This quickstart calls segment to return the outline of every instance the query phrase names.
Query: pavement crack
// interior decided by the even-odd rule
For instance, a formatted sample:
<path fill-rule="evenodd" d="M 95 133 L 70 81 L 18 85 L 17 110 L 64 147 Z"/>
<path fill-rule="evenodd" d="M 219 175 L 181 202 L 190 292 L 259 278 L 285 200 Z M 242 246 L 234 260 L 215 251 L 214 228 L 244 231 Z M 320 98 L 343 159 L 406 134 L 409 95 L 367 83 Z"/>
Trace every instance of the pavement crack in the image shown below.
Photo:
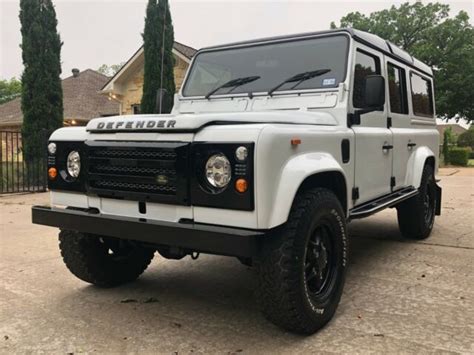
<path fill-rule="evenodd" d="M 437 246 L 450 248 L 459 249 L 470 250 L 474 250 L 474 247 L 462 246 L 457 246 L 442 244 L 437 243 L 433 243 L 421 242 L 420 244 L 433 246 Z"/>
<path fill-rule="evenodd" d="M 474 250 L 474 247 L 466 246 L 459 246 L 443 244 L 426 242 L 418 242 L 415 244 L 422 245 L 437 246 L 442 247 L 458 249 L 470 250 Z M 405 240 L 385 239 L 380 238 L 376 237 L 366 236 L 362 236 L 358 235 L 360 236 L 351 236 L 354 238 L 363 238 L 373 240 L 388 242 L 401 243 L 406 243 L 413 244 L 413 242 L 411 241 Z"/>

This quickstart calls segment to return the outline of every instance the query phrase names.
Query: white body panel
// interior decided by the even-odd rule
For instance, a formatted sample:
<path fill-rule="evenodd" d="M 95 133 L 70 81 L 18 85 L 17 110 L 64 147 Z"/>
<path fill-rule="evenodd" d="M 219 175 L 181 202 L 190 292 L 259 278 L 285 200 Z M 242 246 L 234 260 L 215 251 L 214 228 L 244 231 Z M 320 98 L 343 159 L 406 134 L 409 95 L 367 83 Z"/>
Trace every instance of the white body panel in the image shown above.
<path fill-rule="evenodd" d="M 136 201 L 131 201 L 102 198 L 94 196 L 89 196 L 79 193 L 75 193 L 51 191 L 51 205 L 55 206 L 85 208 L 97 208 L 102 214 L 109 215 L 160 220 L 170 222 L 179 222 L 181 218 L 193 219 L 193 211 L 192 207 L 184 206 L 176 206 L 167 204 L 151 203 L 147 203 L 147 209 L 146 213 L 139 213 L 138 204 Z"/>
<path fill-rule="evenodd" d="M 390 129 L 393 137 L 393 163 L 392 174 L 395 178 L 395 189 L 410 185 L 418 187 L 420 182 L 414 184 L 411 177 L 413 173 L 414 166 L 412 166 L 414 160 L 421 159 L 419 155 L 421 151 L 430 152 L 422 161 L 426 160 L 428 156 L 432 156 L 436 159 L 435 168 L 438 168 L 437 159 L 439 155 L 439 133 L 435 128 L 436 122 L 434 118 L 420 117 L 415 115 L 413 111 L 412 98 L 410 94 L 407 95 L 407 113 L 405 114 L 391 112 L 389 98 L 387 97 L 386 101 L 387 113 L 391 120 L 392 125 Z M 396 63 L 391 59 L 386 57 L 385 60 L 386 65 L 385 70 L 387 70 L 387 64 L 391 63 L 409 73 L 410 68 L 402 63 Z M 389 90 L 388 83 L 386 83 L 386 91 Z"/>
<path fill-rule="evenodd" d="M 53 133 L 51 141 L 92 141 L 97 140 L 163 142 L 167 141 L 219 143 L 232 142 L 251 142 L 255 144 L 253 184 L 255 207 L 252 211 L 240 211 L 228 209 L 193 206 L 178 206 L 156 203 L 147 203 L 147 215 L 139 214 L 137 202 L 96 197 L 73 192 L 52 191 L 51 204 L 83 208 L 94 207 L 104 214 L 177 222 L 181 219 L 191 219 L 198 223 L 202 223 L 254 229 L 270 229 L 286 222 L 296 193 L 304 180 L 313 175 L 325 172 L 336 172 L 343 176 L 346 186 L 346 197 L 347 215 L 353 207 L 402 187 L 419 185 L 424 164 L 428 158 L 435 159 L 435 169 L 437 165 L 439 137 L 434 125 L 434 119 L 415 117 L 410 109 L 409 115 L 392 115 L 389 111 L 388 97 L 383 111 L 376 111 L 362 116 L 360 125 L 348 127 L 347 114 L 355 111 L 352 105 L 352 92 L 355 52 L 358 47 L 380 58 L 382 74 L 386 63 L 384 54 L 351 40 L 349 48 L 346 79 L 337 88 L 283 92 L 271 97 L 265 94 L 257 94 L 252 98 L 242 95 L 229 96 L 217 95 L 209 100 L 202 98 L 186 98 L 180 93 L 175 96 L 175 105 L 171 115 L 151 115 L 108 117 L 91 121 L 86 128 L 64 128 Z M 350 160 L 342 163 L 341 140 L 349 140 Z M 137 121 L 154 121 L 153 127 L 145 125 L 139 132 L 133 132 Z M 352 191 L 356 186 L 359 190 L 359 198 L 353 200 Z M 387 129 L 387 118 L 392 116 L 393 126 Z M 394 145 L 393 150 L 383 151 L 383 145 Z M 302 144 L 292 145 L 291 139 L 300 139 Z M 391 177 L 395 177 L 396 186 L 390 187 Z M 407 148 L 409 142 L 417 143 L 415 147 Z M 109 126 L 114 128 L 114 132 L 106 132 Z"/>
<path fill-rule="evenodd" d="M 348 164 L 343 164 L 341 160 L 341 139 L 348 139 L 353 147 L 353 134 L 349 129 L 338 127 L 300 127 L 279 125 L 272 126 L 268 125 L 263 131 L 260 138 L 256 159 L 256 184 L 259 228 L 272 228 L 285 222 L 287 218 L 295 195 L 302 182 L 308 177 L 319 172 L 336 171 L 342 173 L 348 182 L 353 178 L 353 158 Z M 293 147 L 290 143 L 292 138 L 301 138 L 301 144 Z"/>
<path fill-rule="evenodd" d="M 358 203 L 363 203 L 386 194 L 390 193 L 390 179 L 392 175 L 392 162 L 393 156 L 392 151 L 382 149 L 386 145 L 392 145 L 392 133 L 387 126 L 387 105 L 385 105 L 384 110 L 371 112 L 361 116 L 360 124 L 351 126 L 355 136 L 355 162 L 354 185 L 359 189 L 359 196 Z M 357 51 L 361 50 L 368 54 L 377 58 L 381 63 L 383 55 L 372 50 L 368 47 L 361 44 L 357 44 L 354 49 L 351 59 L 355 64 Z M 353 92 L 348 103 L 354 111 L 353 103 Z M 351 65 L 352 77 L 353 79 L 355 75 L 355 65 Z M 352 80 L 351 87 L 354 85 Z"/>

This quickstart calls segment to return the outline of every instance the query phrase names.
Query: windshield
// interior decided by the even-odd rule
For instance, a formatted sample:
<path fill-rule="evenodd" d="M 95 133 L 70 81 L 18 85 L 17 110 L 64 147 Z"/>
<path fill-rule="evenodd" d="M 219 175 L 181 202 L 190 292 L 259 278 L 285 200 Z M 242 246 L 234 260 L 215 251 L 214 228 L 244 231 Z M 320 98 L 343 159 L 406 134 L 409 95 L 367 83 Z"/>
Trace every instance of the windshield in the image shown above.
<path fill-rule="evenodd" d="M 195 59 L 190 73 L 183 89 L 183 96 L 204 96 L 222 86 L 214 95 L 225 94 L 231 90 L 232 94 L 247 93 L 268 92 L 295 75 L 311 71 L 324 70 L 325 72 L 321 75 L 306 79 L 294 88 L 294 82 L 283 83 L 277 90 L 298 90 L 337 87 L 345 78 L 348 44 L 348 36 L 338 35 L 325 37 L 253 46 L 249 47 L 218 50 L 199 54 Z M 231 88 L 225 86 L 229 81 L 249 77 L 259 77 L 258 80 L 250 81 Z"/>

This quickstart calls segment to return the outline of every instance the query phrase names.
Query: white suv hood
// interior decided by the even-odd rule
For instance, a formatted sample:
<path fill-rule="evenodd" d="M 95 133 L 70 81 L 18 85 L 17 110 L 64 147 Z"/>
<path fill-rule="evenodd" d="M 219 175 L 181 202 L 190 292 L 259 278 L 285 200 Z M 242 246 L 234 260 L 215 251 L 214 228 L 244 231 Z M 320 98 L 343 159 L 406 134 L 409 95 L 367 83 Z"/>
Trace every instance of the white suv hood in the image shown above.
<path fill-rule="evenodd" d="M 206 126 L 213 125 L 240 124 L 257 124 L 268 123 L 285 124 L 328 125 L 333 126 L 338 124 L 333 116 L 325 112 L 315 112 L 299 111 L 283 112 L 267 111 L 265 112 L 248 112 L 226 113 L 185 114 L 175 115 L 168 114 L 164 115 L 141 115 L 119 116 L 99 118 L 90 121 L 87 126 L 87 131 L 99 133 L 114 132 L 173 132 L 195 132 Z"/>

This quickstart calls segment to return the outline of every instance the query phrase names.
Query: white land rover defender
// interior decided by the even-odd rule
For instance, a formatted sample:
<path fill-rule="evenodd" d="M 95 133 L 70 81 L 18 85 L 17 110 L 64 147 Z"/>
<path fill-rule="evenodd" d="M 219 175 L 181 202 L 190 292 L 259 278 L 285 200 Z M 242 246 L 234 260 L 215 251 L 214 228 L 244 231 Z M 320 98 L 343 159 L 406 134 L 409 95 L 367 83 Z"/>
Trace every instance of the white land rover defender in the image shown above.
<path fill-rule="evenodd" d="M 33 222 L 60 228 L 60 248 L 65 263 L 74 276 L 98 286 L 110 287 L 134 280 L 147 268 L 156 251 L 164 257 L 175 259 L 206 253 L 239 257 L 242 262 L 254 265 L 258 275 L 257 299 L 265 316 L 275 324 L 295 332 L 312 333 L 324 326 L 334 314 L 342 294 L 348 261 L 349 247 L 346 224 L 353 219 L 366 217 L 386 208 L 397 208 L 400 231 L 406 238 L 423 239 L 430 235 L 436 215 L 440 214 L 441 190 L 434 179 L 438 164 L 439 139 L 435 124 L 432 69 L 400 49 L 377 36 L 351 29 L 345 29 L 256 40 L 202 49 L 194 57 L 181 91 L 175 96 L 172 114 L 109 117 L 92 120 L 86 127 L 59 129 L 52 134 L 48 148 L 48 168 L 51 207 L 33 207 Z"/>

